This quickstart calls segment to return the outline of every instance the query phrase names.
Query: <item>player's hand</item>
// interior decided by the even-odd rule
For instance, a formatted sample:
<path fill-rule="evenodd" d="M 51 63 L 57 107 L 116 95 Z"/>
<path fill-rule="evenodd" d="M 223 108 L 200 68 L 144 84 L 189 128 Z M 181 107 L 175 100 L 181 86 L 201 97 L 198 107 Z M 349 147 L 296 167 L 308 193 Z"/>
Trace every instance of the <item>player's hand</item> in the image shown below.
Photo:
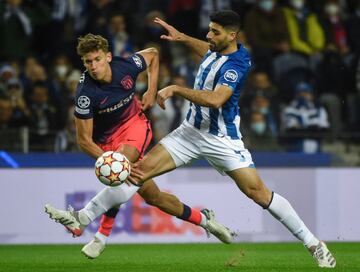
<path fill-rule="evenodd" d="M 164 21 L 157 17 L 154 20 L 155 23 L 160 24 L 167 32 L 168 30 L 168 35 L 161 35 L 160 38 L 163 39 L 170 41 L 182 41 L 184 35 L 172 26 L 168 24 Z"/>
<path fill-rule="evenodd" d="M 150 95 L 149 92 L 150 91 L 148 91 L 144 93 L 142 99 L 141 103 L 142 105 L 142 111 L 145 111 L 152 107 L 156 102 L 156 97 L 154 95 Z"/>
<path fill-rule="evenodd" d="M 164 88 L 159 91 L 157 95 L 157 102 L 160 107 L 165 110 L 166 109 L 165 104 L 165 102 L 166 100 L 174 95 L 174 90 L 176 87 L 176 85 L 171 85 L 169 86 Z"/>
<path fill-rule="evenodd" d="M 136 185 L 141 185 L 141 184 L 144 179 L 144 173 L 141 171 L 139 166 L 138 163 L 135 163 L 131 165 L 131 171 L 129 176 L 127 180 L 133 184 Z"/>

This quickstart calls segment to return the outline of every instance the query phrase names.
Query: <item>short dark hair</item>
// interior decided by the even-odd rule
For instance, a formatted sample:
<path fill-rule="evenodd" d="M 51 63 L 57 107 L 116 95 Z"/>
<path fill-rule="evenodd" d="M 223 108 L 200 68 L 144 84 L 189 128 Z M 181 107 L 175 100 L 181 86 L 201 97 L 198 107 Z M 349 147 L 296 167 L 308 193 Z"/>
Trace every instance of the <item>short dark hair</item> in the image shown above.
<path fill-rule="evenodd" d="M 210 21 L 218 24 L 225 28 L 230 29 L 236 32 L 240 31 L 240 16 L 235 12 L 231 10 L 223 10 L 221 11 L 217 11 L 210 14 Z"/>

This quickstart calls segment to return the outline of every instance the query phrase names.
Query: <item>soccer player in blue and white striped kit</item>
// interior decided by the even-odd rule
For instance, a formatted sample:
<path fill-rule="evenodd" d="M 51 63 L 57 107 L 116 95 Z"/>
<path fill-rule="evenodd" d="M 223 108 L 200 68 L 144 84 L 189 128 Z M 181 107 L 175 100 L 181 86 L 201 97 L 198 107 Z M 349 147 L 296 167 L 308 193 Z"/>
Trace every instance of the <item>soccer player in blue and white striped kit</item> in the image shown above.
<path fill-rule="evenodd" d="M 233 179 L 238 187 L 243 193 L 265 209 L 290 230 L 294 236 L 301 240 L 316 260 L 320 267 L 335 267 L 336 261 L 323 242 L 318 240 L 305 225 L 291 205 L 285 198 L 269 190 L 258 175 L 249 152 L 244 146 L 239 128 L 240 120 L 238 103 L 239 97 L 251 65 L 249 53 L 243 45 L 237 43 L 237 34 L 240 28 L 239 24 L 240 20 L 239 16 L 233 11 L 219 11 L 210 15 L 209 31 L 206 38 L 208 43 L 192 38 L 180 32 L 160 19 L 154 20 L 168 30 L 168 35 L 163 35 L 161 38 L 173 41 L 183 42 L 203 58 L 196 77 L 193 89 L 172 85 L 160 90 L 157 97 L 159 105 L 165 108 L 164 101 L 174 95 L 180 96 L 190 101 L 190 108 L 185 121 L 175 130 L 163 139 L 139 162 L 133 168 L 130 180 L 141 184 L 145 180 L 170 171 L 176 168 L 200 158 L 204 158 L 217 170 Z"/>
<path fill-rule="evenodd" d="M 203 58 L 199 68 L 193 89 L 172 85 L 160 90 L 157 95 L 158 103 L 163 109 L 165 100 L 175 95 L 180 96 L 190 101 L 191 105 L 185 121 L 175 130 L 164 138 L 140 161 L 133 165 L 129 181 L 140 186 L 147 180 L 189 163 L 200 158 L 204 158 L 219 172 L 230 177 L 244 194 L 265 209 L 279 221 L 288 228 L 293 235 L 303 242 L 317 262 L 320 267 L 335 267 L 336 261 L 324 243 L 316 238 L 305 225 L 288 201 L 280 195 L 269 190 L 258 175 L 250 153 L 244 146 L 239 128 L 240 120 L 238 102 L 241 90 L 251 65 L 249 53 L 243 45 L 237 43 L 237 35 L 240 28 L 239 24 L 240 20 L 239 15 L 232 11 L 219 11 L 210 15 L 209 31 L 207 35 L 207 42 L 196 39 L 180 32 L 157 17 L 154 21 L 168 30 L 168 35 L 161 35 L 162 39 L 183 43 L 188 46 Z M 102 213 L 95 207 L 88 206 L 78 212 L 79 222 L 72 218 L 74 226 L 81 224 L 87 224 Z M 125 185 L 124 190 L 116 196 L 109 194 L 106 200 L 110 206 L 127 200 L 134 191 L 128 193 Z"/>

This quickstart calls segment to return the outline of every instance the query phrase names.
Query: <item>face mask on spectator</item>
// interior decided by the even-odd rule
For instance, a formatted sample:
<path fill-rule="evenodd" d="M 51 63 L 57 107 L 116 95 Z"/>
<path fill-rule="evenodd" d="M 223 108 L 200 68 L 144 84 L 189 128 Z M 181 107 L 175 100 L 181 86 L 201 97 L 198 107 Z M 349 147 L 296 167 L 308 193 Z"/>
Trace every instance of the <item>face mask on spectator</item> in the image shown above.
<path fill-rule="evenodd" d="M 258 135 L 260 135 L 264 133 L 266 128 L 266 126 L 265 122 L 256 122 L 251 124 L 251 130 L 255 132 Z"/>
<path fill-rule="evenodd" d="M 57 65 L 55 68 L 55 72 L 58 77 L 63 78 L 65 77 L 68 71 L 68 67 L 65 65 Z"/>
<path fill-rule="evenodd" d="M 334 3 L 330 3 L 325 6 L 325 11 L 328 15 L 333 16 L 338 14 L 340 9 L 338 5 Z"/>
<path fill-rule="evenodd" d="M 267 115 L 269 112 L 269 108 L 265 107 L 262 107 L 258 109 L 260 113 L 261 112 L 263 115 Z"/>
<path fill-rule="evenodd" d="M 273 10 L 275 3 L 274 4 L 273 0 L 260 0 L 259 4 L 259 8 L 264 11 L 267 12 L 269 12 Z"/>
<path fill-rule="evenodd" d="M 290 2 L 291 6 L 295 9 L 300 10 L 304 7 L 304 0 L 291 0 Z"/>

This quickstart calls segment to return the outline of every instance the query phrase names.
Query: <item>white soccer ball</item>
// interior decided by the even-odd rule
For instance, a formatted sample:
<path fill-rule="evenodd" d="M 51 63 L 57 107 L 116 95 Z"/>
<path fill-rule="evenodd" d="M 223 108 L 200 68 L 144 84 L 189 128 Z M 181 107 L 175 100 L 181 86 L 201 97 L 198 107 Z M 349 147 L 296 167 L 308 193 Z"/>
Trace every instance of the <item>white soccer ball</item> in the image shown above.
<path fill-rule="evenodd" d="M 122 154 L 118 152 L 111 151 L 107 151 L 98 158 L 95 163 L 95 173 L 98 179 L 105 185 L 114 187 L 119 185 L 123 183 L 127 178 L 130 174 L 131 168 L 130 164 L 127 158 Z"/>

